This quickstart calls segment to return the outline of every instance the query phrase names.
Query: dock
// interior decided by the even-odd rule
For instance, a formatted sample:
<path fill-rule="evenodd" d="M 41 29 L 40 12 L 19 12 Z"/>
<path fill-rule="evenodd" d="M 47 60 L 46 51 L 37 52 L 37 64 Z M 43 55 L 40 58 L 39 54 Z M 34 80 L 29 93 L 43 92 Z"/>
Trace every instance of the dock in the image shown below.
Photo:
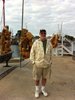
<path fill-rule="evenodd" d="M 42 96 L 44 95 L 40 95 L 40 98 L 37 100 L 75 100 L 75 60 L 72 59 L 72 56 L 54 56 L 53 59 L 52 68 L 51 66 L 52 72 L 50 80 L 49 77 L 47 83 L 46 88 L 47 92 L 48 90 L 49 96 L 47 97 Z M 26 60 L 22 62 L 22 66 L 21 68 L 19 62 L 17 62 L 13 63 L 9 62 L 9 65 L 18 67 L 13 70 L 7 75 L 0 80 L 0 100 L 36 100 L 34 96 L 35 86 L 34 87 L 34 82 L 32 76 L 32 66 L 30 62 L 28 61 L 30 60 Z M 4 64 L 0 64 L 0 68 L 1 67 L 5 64 L 3 63 Z"/>

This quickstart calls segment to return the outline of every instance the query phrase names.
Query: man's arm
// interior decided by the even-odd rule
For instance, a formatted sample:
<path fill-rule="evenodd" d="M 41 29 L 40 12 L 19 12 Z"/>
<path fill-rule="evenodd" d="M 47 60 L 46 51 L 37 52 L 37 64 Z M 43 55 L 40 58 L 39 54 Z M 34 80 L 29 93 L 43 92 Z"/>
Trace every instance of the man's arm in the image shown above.
<path fill-rule="evenodd" d="M 30 55 L 30 59 L 33 65 L 35 62 L 35 52 L 36 46 L 36 42 L 34 42 L 31 48 Z"/>

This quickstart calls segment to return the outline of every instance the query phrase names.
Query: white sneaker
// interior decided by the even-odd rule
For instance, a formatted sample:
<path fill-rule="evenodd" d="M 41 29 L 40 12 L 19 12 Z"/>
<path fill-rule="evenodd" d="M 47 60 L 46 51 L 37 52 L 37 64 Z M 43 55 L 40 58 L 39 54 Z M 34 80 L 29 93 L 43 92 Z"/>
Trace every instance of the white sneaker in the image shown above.
<path fill-rule="evenodd" d="M 42 94 L 46 97 L 48 96 L 48 94 L 45 90 L 45 87 L 43 85 L 41 89 Z"/>
<path fill-rule="evenodd" d="M 44 96 L 47 97 L 48 95 L 48 93 L 44 90 L 42 91 L 41 91 Z"/>
<path fill-rule="evenodd" d="M 35 86 L 35 98 L 39 98 L 40 94 L 39 96 L 40 93 L 39 90 L 39 86 Z"/>
<path fill-rule="evenodd" d="M 39 91 L 35 91 L 35 98 L 39 98 Z"/>

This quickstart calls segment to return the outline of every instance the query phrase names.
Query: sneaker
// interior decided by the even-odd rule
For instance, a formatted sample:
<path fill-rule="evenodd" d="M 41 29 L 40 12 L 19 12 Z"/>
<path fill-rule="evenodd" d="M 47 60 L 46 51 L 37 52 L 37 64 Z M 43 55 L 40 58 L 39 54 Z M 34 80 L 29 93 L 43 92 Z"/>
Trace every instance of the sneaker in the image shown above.
<path fill-rule="evenodd" d="M 35 91 L 35 98 L 39 98 L 39 91 Z"/>
<path fill-rule="evenodd" d="M 47 97 L 48 95 L 48 93 L 44 90 L 42 91 L 41 91 L 44 96 Z"/>
<path fill-rule="evenodd" d="M 48 95 L 49 94 L 45 91 L 45 87 L 42 87 L 41 90 L 42 93 L 46 98 Z"/>

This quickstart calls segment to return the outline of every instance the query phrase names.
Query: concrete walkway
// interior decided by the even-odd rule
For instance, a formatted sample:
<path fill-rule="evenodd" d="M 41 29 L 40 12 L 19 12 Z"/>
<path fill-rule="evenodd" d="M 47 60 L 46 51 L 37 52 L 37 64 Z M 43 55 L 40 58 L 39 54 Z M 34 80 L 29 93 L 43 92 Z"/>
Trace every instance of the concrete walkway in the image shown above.
<path fill-rule="evenodd" d="M 52 75 L 50 81 L 49 78 L 47 84 L 46 88 L 49 93 L 49 96 L 47 97 L 45 97 L 42 95 L 41 94 L 39 100 L 75 100 L 75 60 L 72 60 L 72 57 L 53 57 L 52 71 Z M 0 81 L 0 100 L 35 100 L 34 93 L 34 83 L 32 77 L 32 66 L 30 62 L 25 61 L 25 62 L 22 63 L 22 68 L 19 67 L 19 63 L 9 63 L 13 66 L 16 65 L 17 67 L 16 69 L 12 71 L 12 72 L 2 79 Z M 1 67 L 1 63 L 0 65 Z"/>

